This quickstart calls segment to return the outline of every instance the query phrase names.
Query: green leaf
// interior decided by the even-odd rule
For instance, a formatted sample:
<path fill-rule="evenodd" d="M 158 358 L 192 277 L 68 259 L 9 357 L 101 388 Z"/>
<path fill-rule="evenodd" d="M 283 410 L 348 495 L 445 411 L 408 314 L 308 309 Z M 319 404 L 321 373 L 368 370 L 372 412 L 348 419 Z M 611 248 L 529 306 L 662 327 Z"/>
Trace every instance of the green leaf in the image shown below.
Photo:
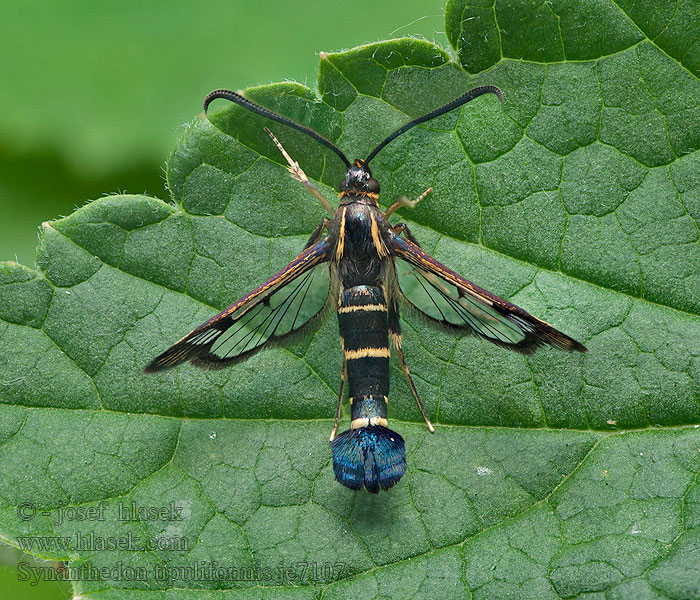
<path fill-rule="evenodd" d="M 515 40 L 549 48 L 544 57 L 506 55 L 477 78 L 469 76 L 470 7 L 449 4 L 446 27 L 463 65 L 432 44 L 407 38 L 328 55 L 321 63 L 318 90 L 290 83 L 247 89 L 248 97 L 321 131 L 352 156 L 363 156 L 398 125 L 482 82 L 500 85 L 506 102 L 487 96 L 398 138 L 372 163 L 386 207 L 400 194 L 415 196 L 431 185 L 436 191 L 415 210 L 401 212 L 428 251 L 476 283 L 504 296 L 588 345 L 586 356 L 544 348 L 530 358 L 512 354 L 473 338 L 454 339 L 406 317 L 403 344 L 420 393 L 438 428 L 429 435 L 397 366 L 393 364 L 390 420 L 407 441 L 409 471 L 395 488 L 378 496 L 350 492 L 333 481 L 328 442 L 341 364 L 336 322 L 330 318 L 312 338 L 286 349 L 269 350 L 225 371 L 205 372 L 186 366 L 151 377 L 140 372 L 154 355 L 277 270 L 297 253 L 324 211 L 287 173 L 275 148 L 261 128 L 267 122 L 235 106 L 194 121 L 170 157 L 167 176 L 174 204 L 140 196 L 117 196 L 95 201 L 63 219 L 44 225 L 38 272 L 5 262 L 0 281 L 0 378 L 4 405 L 0 413 L 0 534 L 40 556 L 71 561 L 70 566 L 108 570 L 75 586 L 84 597 L 101 599 L 314 597 L 557 598 L 688 598 L 700 595 L 696 550 L 700 534 L 700 318 L 698 216 L 700 121 L 689 118 L 700 97 L 698 78 L 637 28 L 601 2 L 595 27 L 608 23 L 615 39 L 573 26 L 586 20 L 576 5 L 561 17 L 561 39 L 508 33 Z M 329 198 L 343 173 L 337 157 L 278 124 L 271 128 Z M 103 540 L 128 536 L 161 540 L 156 548 L 59 550 L 45 547 L 49 538 Z M 118 520 L 132 506 L 164 508 L 170 519 Z M 79 519 L 80 509 L 100 510 L 103 518 Z M 498 3 L 495 14 L 521 8 Z M 38 507 L 28 520 L 23 503 Z M 567 49 L 561 58 L 551 44 Z"/>

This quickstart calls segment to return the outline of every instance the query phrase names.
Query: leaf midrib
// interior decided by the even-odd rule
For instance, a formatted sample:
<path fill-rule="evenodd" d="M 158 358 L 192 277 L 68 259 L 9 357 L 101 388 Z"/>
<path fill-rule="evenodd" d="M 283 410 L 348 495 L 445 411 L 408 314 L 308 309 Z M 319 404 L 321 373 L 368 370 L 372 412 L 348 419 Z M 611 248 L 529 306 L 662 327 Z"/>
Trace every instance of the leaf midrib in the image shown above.
<path fill-rule="evenodd" d="M 109 408 L 82 408 L 62 406 L 39 406 L 14 403 L 10 405 L 32 411 L 72 411 L 84 413 L 109 414 L 133 416 L 141 415 L 184 422 L 188 421 L 199 422 L 220 422 L 263 423 L 278 424 L 282 421 L 292 423 L 333 423 L 333 417 L 302 418 L 284 417 L 233 417 L 225 415 L 214 417 L 171 415 L 149 412 L 121 411 Z M 436 429 L 454 430 L 481 430 L 492 431 L 496 430 L 524 432 L 575 433 L 587 433 L 607 437 L 623 436 L 648 431 L 661 432 L 675 430 L 695 430 L 699 428 L 698 424 L 690 423 L 658 426 L 648 425 L 639 428 L 631 427 L 613 430 L 609 429 L 537 427 L 473 424 L 443 423 L 433 420 Z M 391 422 L 411 426 L 419 426 L 423 424 L 423 420 L 410 421 L 392 416 Z M 20 433 L 20 428 L 15 434 Z"/>

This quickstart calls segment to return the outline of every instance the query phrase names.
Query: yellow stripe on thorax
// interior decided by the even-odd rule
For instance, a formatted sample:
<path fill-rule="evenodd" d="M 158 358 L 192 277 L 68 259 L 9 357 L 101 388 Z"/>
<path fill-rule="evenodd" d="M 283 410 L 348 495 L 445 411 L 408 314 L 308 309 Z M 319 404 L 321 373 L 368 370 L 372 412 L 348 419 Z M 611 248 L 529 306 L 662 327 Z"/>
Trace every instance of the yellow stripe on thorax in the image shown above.
<path fill-rule="evenodd" d="M 383 258 L 389 255 L 389 252 L 383 242 L 379 233 L 379 229 L 374 214 L 370 211 L 371 227 L 371 233 L 373 242 L 379 258 Z"/>
<path fill-rule="evenodd" d="M 339 262 L 342 257 L 344 252 L 345 234 L 345 221 L 346 209 L 344 208 L 341 216 L 341 220 L 339 232 L 339 236 L 336 249 L 336 262 Z"/>

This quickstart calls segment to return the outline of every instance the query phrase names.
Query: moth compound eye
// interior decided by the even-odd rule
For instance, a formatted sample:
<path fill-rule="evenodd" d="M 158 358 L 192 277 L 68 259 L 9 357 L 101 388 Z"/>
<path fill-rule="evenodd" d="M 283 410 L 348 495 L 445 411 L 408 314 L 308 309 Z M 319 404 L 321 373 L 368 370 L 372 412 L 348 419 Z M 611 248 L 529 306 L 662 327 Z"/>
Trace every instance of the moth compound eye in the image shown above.
<path fill-rule="evenodd" d="M 376 179 L 372 178 L 370 178 L 367 183 L 367 190 L 372 193 L 378 193 L 380 189 L 380 187 L 379 183 Z"/>

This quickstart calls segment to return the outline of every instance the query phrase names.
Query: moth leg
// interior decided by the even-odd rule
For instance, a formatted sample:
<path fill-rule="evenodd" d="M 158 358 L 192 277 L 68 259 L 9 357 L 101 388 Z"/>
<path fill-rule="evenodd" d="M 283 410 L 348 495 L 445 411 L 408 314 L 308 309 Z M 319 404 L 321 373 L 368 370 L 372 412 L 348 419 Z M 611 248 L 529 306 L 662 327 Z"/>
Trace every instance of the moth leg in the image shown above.
<path fill-rule="evenodd" d="M 393 301 L 389 313 L 389 332 L 400 364 L 403 372 L 406 377 L 413 395 L 424 418 L 430 432 L 433 433 L 435 429 L 430 420 L 423 406 L 405 360 L 402 348 L 402 338 L 400 325 L 398 307 Z"/>
<path fill-rule="evenodd" d="M 389 208 L 384 214 L 385 218 L 389 216 L 393 212 L 402 206 L 406 206 L 412 209 L 423 199 L 430 193 L 431 193 L 434 188 L 430 187 L 417 198 L 414 200 L 410 200 L 406 197 L 401 197 L 393 204 Z"/>
<path fill-rule="evenodd" d="M 341 407 L 344 391 L 345 384 L 347 377 L 346 362 L 343 358 L 343 366 L 341 376 L 341 382 L 339 394 L 335 418 L 334 425 L 329 438 L 329 441 L 333 441 L 335 437 L 339 422 Z"/>
<path fill-rule="evenodd" d="M 321 240 L 322 234 L 324 230 L 330 225 L 331 219 L 324 217 L 322 220 L 312 233 L 304 248 L 306 249 L 312 246 Z"/>
<path fill-rule="evenodd" d="M 407 239 L 420 248 L 420 244 L 418 241 L 413 235 L 406 224 L 402 222 L 395 225 L 391 228 L 392 232 L 399 234 L 403 233 Z"/>
<path fill-rule="evenodd" d="M 266 126 L 264 129 L 270 136 L 282 154 L 289 164 L 288 170 L 292 177 L 306 186 L 309 192 L 317 198 L 328 212 L 333 216 L 336 212 L 332 207 L 328 201 L 315 186 L 311 183 L 306 175 L 297 162 L 293 161 L 281 144 L 270 130 Z"/>

